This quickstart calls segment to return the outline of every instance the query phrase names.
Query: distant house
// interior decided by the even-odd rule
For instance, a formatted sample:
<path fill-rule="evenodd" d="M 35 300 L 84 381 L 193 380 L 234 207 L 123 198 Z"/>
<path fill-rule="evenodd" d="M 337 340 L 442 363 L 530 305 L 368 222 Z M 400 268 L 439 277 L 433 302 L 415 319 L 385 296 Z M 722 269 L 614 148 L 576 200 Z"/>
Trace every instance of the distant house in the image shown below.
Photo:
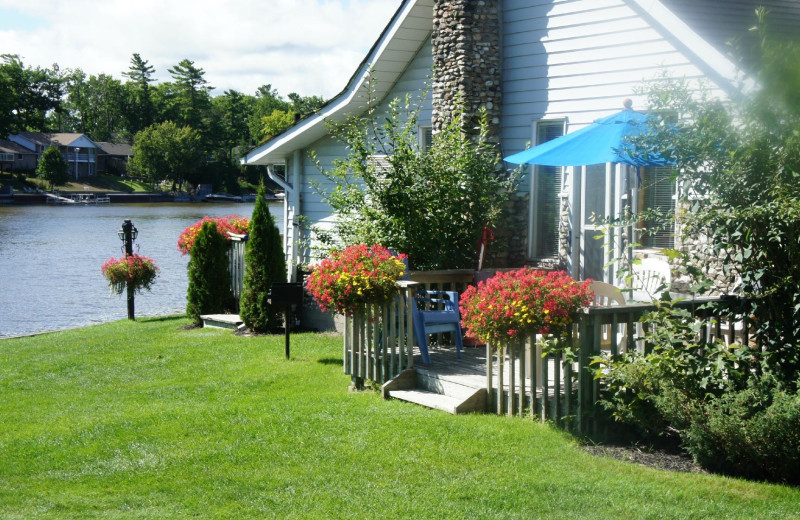
<path fill-rule="evenodd" d="M 36 168 L 38 154 L 12 141 L 0 139 L 0 171 L 13 172 L 28 171 Z"/>
<path fill-rule="evenodd" d="M 97 159 L 98 145 L 83 133 L 53 133 L 24 132 L 10 135 L 8 139 L 26 149 L 35 156 L 36 163 L 31 168 L 35 168 L 39 158 L 44 150 L 52 146 L 58 147 L 69 166 L 69 174 L 71 178 L 76 180 L 83 177 L 93 176 L 97 174 Z"/>
<path fill-rule="evenodd" d="M 742 73 L 729 56 L 725 41 L 738 36 L 746 37 L 755 20 L 755 9 L 762 4 L 771 10 L 770 25 L 778 34 L 796 38 L 800 20 L 800 2 L 785 0 L 484 0 L 403 0 L 393 17 L 340 94 L 313 115 L 247 153 L 242 163 L 266 166 L 271 177 L 285 189 L 284 227 L 285 250 L 289 267 L 311 262 L 299 216 L 310 225 L 330 228 L 334 217 L 330 208 L 311 186 L 328 182 L 307 155 L 313 150 L 326 169 L 349 152 L 331 136 L 325 121 L 339 121 L 363 113 L 369 76 L 382 109 L 391 99 L 410 95 L 417 99 L 428 89 L 418 120 L 421 147 L 452 116 L 455 93 L 465 95 L 467 116 L 485 106 L 500 153 L 506 156 L 584 127 L 597 119 L 621 110 L 623 99 L 632 98 L 634 109 L 645 109 L 646 101 L 636 88 L 659 75 L 707 84 L 712 94 L 722 99 L 738 95 Z M 528 167 L 514 202 L 502 266 L 562 265 L 575 277 L 614 282 L 608 268 L 609 250 L 600 239 L 591 214 L 619 216 L 625 189 L 632 188 L 633 203 L 639 207 L 675 207 L 675 188 L 666 172 L 647 168 L 638 175 L 632 169 L 610 163 L 566 168 Z M 681 238 L 670 232 L 642 247 L 655 255 Z"/>
<path fill-rule="evenodd" d="M 121 144 L 105 142 L 97 142 L 98 149 L 97 154 L 97 172 L 101 173 L 118 174 L 126 174 L 128 161 L 132 155 L 132 146 L 128 144 Z"/>

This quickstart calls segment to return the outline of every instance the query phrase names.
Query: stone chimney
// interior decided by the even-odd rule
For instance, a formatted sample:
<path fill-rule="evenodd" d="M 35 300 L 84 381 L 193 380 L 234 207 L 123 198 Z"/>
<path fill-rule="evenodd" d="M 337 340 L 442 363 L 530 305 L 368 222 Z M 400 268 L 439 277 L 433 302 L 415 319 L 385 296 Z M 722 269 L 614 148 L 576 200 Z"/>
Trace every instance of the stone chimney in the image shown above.
<path fill-rule="evenodd" d="M 500 35 L 501 31 L 500 10 L 500 0 L 436 0 L 434 5 L 432 42 L 433 66 L 432 102 L 433 106 L 432 123 L 433 131 L 438 132 L 452 120 L 456 98 L 461 97 L 465 104 L 465 129 L 470 131 L 477 126 L 477 116 L 481 107 L 486 107 L 490 128 L 490 138 L 499 144 L 499 125 L 501 110 L 501 54 Z"/>

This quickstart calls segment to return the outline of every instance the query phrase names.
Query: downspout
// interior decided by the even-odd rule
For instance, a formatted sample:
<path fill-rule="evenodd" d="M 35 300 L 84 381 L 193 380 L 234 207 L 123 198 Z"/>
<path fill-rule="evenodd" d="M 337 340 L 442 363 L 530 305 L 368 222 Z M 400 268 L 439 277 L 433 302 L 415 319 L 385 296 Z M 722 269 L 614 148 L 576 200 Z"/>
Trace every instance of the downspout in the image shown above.
<path fill-rule="evenodd" d="M 302 184 L 302 154 L 300 148 L 293 151 L 292 172 L 291 206 L 293 211 L 291 226 L 292 224 L 292 256 L 287 263 L 287 267 L 289 270 L 288 279 L 293 282 L 297 281 L 297 271 L 296 267 L 299 263 L 298 238 L 300 227 L 297 217 L 300 213 L 301 194 Z"/>
<path fill-rule="evenodd" d="M 290 195 L 294 191 L 290 185 L 285 182 L 282 178 L 275 174 L 271 164 L 267 164 L 267 169 L 268 177 L 277 184 L 284 190 L 283 207 L 283 227 L 281 232 L 283 239 L 283 247 L 284 255 L 287 256 L 289 236 L 288 232 L 290 228 L 289 215 L 289 201 Z M 287 257 L 287 280 L 294 281 L 290 279 L 292 270 L 290 267 L 290 263 Z"/>

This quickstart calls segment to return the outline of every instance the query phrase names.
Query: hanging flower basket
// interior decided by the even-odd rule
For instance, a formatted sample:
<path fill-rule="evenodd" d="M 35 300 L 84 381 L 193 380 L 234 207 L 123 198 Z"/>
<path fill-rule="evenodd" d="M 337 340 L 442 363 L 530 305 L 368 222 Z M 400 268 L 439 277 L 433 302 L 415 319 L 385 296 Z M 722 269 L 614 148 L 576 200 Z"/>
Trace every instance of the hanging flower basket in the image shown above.
<path fill-rule="evenodd" d="M 336 252 L 315 266 L 306 283 L 307 289 L 323 311 L 332 310 L 336 313 L 349 315 L 365 304 L 384 304 L 397 294 L 396 282 L 405 274 L 406 268 L 404 261 L 405 255 L 396 255 L 381 245 L 368 246 L 361 243 Z"/>
<path fill-rule="evenodd" d="M 160 270 L 152 259 L 135 254 L 120 258 L 110 258 L 103 264 L 101 269 L 103 274 L 107 280 L 112 293 L 122 294 L 130 283 L 136 292 L 140 292 L 143 289 L 150 290 Z"/>
<path fill-rule="evenodd" d="M 229 215 L 220 217 L 211 217 L 207 216 L 188 227 L 180 234 L 178 241 L 178 250 L 184 255 L 189 254 L 194 244 L 196 237 L 205 222 L 216 222 L 218 231 L 226 240 L 230 240 L 228 233 L 241 234 L 249 234 L 250 219 L 236 215 Z"/>
<path fill-rule="evenodd" d="M 537 334 L 548 335 L 559 338 L 566 335 L 577 311 L 592 302 L 591 280 L 576 282 L 564 271 L 548 272 L 526 268 L 502 273 L 467 289 L 460 298 L 460 308 L 462 324 L 467 334 L 488 342 L 511 339 Z"/>

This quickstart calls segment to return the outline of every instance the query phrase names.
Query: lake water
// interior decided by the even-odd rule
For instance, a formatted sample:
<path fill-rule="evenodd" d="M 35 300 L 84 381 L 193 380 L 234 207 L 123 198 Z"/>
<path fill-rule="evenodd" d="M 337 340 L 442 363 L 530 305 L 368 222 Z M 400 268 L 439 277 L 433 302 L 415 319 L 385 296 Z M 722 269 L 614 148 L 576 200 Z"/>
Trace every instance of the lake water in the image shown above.
<path fill-rule="evenodd" d="M 0 205 L 0 337 L 89 325 L 127 318 L 126 295 L 111 294 L 100 269 L 106 259 L 125 255 L 117 232 L 125 219 L 131 219 L 138 231 L 138 237 L 134 244 L 134 252 L 153 258 L 162 270 L 151 291 L 145 291 L 135 296 L 135 316 L 140 317 L 184 313 L 186 301 L 188 255 L 183 257 L 177 249 L 177 237 L 188 226 L 205 216 L 222 216 L 232 214 L 251 217 L 253 203 L 215 204 L 160 204 L 113 204 L 78 206 L 26 206 Z M 280 230 L 282 224 L 282 203 L 269 206 Z"/>

